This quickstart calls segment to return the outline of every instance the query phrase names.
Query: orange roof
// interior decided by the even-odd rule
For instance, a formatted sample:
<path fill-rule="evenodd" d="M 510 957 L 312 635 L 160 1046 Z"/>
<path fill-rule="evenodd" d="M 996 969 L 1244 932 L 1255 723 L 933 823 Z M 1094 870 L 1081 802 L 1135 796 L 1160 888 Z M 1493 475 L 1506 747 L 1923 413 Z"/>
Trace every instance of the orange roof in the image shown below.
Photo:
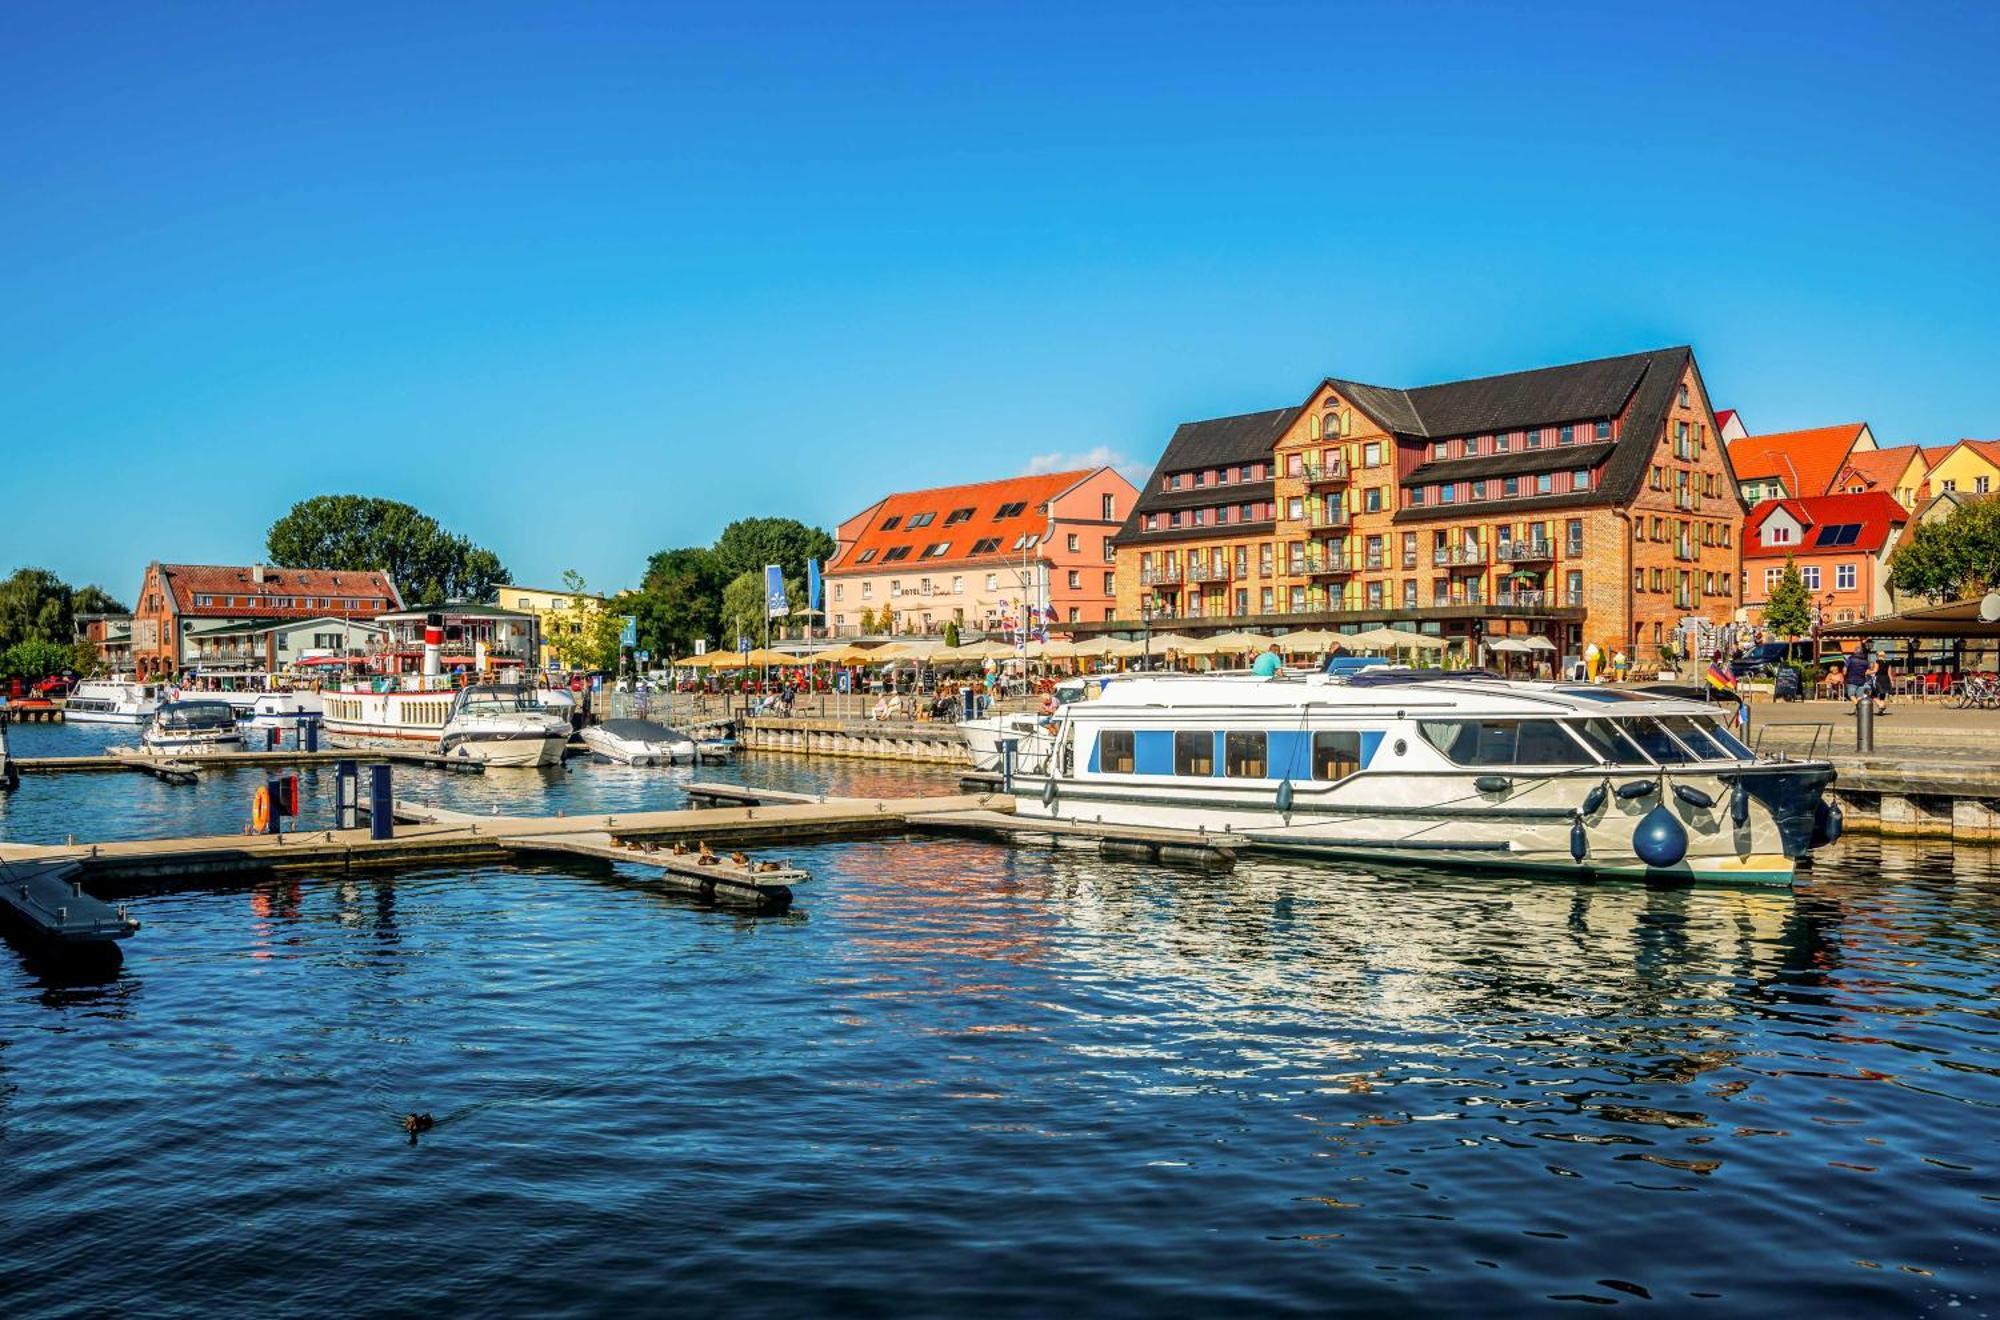
<path fill-rule="evenodd" d="M 1808 430 L 1745 437 L 1728 443 L 1728 456 L 1738 480 L 1781 479 L 1788 494 L 1803 497 L 1825 495 L 1867 423 L 1859 422 Z"/>
<path fill-rule="evenodd" d="M 1018 562 L 1025 547 L 1016 543 L 1024 536 L 1040 537 L 1048 526 L 1048 504 L 1098 469 L 1086 469 L 892 494 L 859 516 L 867 521 L 828 565 L 828 574 L 940 568 L 976 562 Z"/>
<path fill-rule="evenodd" d="M 1763 501 L 1747 514 L 1741 555 L 1745 558 L 1808 557 L 1820 553 L 1878 552 L 1886 543 L 1893 528 L 1907 523 L 1910 515 L 1892 497 L 1880 492 Z M 1766 544 L 1763 539 L 1763 522 L 1781 507 L 1804 529 L 1799 543 Z M 1827 542 L 1830 530 L 1846 526 L 1854 529 Z"/>
<path fill-rule="evenodd" d="M 180 613 L 198 617 L 236 617 L 307 618 L 334 615 L 372 616 L 398 609 L 402 601 L 387 573 L 378 570 L 358 571 L 263 567 L 261 583 L 255 580 L 256 570 L 248 566 L 162 564 L 158 566 Z M 208 603 L 196 604 L 197 595 Z"/>
<path fill-rule="evenodd" d="M 1928 468 L 1919 446 L 1911 444 L 1884 449 L 1851 452 L 1843 465 L 1843 474 L 1849 478 L 1846 485 L 1859 485 L 1862 490 L 1880 490 L 1893 496 L 1898 482 L 1914 458 Z M 1918 485 L 1922 484 L 1922 472 L 1919 472 Z M 1844 489 L 1841 493 L 1856 493 Z"/>

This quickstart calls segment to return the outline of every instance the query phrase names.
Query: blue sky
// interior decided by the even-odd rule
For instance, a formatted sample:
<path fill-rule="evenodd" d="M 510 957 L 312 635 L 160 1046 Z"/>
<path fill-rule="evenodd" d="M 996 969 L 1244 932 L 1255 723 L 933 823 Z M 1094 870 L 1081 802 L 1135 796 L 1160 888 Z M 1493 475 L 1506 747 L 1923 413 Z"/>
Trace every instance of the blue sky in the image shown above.
<path fill-rule="evenodd" d="M 1321 373 L 1408 385 L 1683 342 L 1694 343 L 1713 392 L 1763 430 L 1868 419 L 1884 443 L 2000 435 L 1999 9 L 1975 6 L 1066 4 L 950 5 L 64 5 L 0 9 L 0 451 L 25 479 L 0 518 L 0 572 L 30 562 L 129 596 L 148 557 L 244 563 L 292 500 L 349 491 L 407 499 L 500 553 L 519 580 L 631 585 L 651 550 L 709 540 L 731 516 L 779 512 L 831 525 L 887 489 L 1013 475 L 1040 457 L 1105 453 L 1148 466 L 1178 420 L 1293 403 Z"/>

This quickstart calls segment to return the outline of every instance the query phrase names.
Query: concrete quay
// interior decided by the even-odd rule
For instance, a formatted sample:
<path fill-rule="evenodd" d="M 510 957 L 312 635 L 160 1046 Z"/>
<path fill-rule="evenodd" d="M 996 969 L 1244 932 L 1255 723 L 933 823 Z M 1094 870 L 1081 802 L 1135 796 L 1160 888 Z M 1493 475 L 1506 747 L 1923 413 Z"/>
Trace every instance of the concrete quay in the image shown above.
<path fill-rule="evenodd" d="M 908 723 L 801 718 L 795 717 L 746 717 L 736 721 L 739 750 L 784 752 L 803 755 L 862 758 L 933 764 L 970 766 L 972 757 L 962 734 L 950 722 Z"/>

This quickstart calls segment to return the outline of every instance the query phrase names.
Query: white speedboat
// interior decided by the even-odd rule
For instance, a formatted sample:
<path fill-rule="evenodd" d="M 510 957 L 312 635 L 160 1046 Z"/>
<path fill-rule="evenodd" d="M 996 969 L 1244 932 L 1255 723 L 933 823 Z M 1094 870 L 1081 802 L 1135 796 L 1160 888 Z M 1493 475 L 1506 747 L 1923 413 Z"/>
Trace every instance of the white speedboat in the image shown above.
<path fill-rule="evenodd" d="M 476 684 L 460 690 L 453 698 L 436 747 L 440 755 L 478 759 L 491 766 L 526 767 L 560 764 L 571 730 L 568 721 L 543 709 L 534 689 L 518 685 Z"/>
<path fill-rule="evenodd" d="M 128 678 L 86 679 L 79 683 L 64 702 L 64 720 L 73 723 L 106 723 L 143 724 L 150 720 L 163 702 L 162 684 L 140 683 Z"/>
<path fill-rule="evenodd" d="M 696 760 L 696 743 L 684 733 L 651 721 L 638 719 L 611 719 L 585 728 L 580 735 L 582 743 L 594 753 L 621 763 L 635 765 L 686 763 Z"/>
<path fill-rule="evenodd" d="M 225 701 L 206 699 L 191 699 L 164 703 L 154 714 L 140 738 L 145 751 L 157 753 L 218 750 L 242 741 L 234 707 Z"/>
<path fill-rule="evenodd" d="M 1018 769 L 1015 784 L 1020 815 L 1224 834 L 1253 850 L 1307 857 L 1336 857 L 1559 874 L 1779 884 L 1790 882 L 1798 858 L 1840 834 L 1840 812 L 1823 797 L 1835 774 L 1829 762 L 1759 759 L 1710 704 L 1580 684 L 1514 682 L 1483 674 L 1377 668 L 1345 677 L 1325 674 L 1134 677 L 1109 687 L 1100 700 L 1065 705 L 1047 765 Z"/>
<path fill-rule="evenodd" d="M 246 712 L 239 707 L 239 716 L 253 726 L 263 728 L 296 729 L 302 721 L 322 718 L 325 712 L 324 701 L 318 693 L 286 691 L 257 694 Z"/>
<path fill-rule="evenodd" d="M 1016 712 L 961 721 L 958 726 L 971 754 L 972 768 L 977 771 L 996 772 L 1003 770 L 1003 747 L 1009 740 L 1015 744 L 1015 765 L 1017 769 L 1032 765 L 1039 766 L 1053 745 L 1053 734 L 1060 724 L 1060 708 L 1087 698 L 1093 684 L 1101 691 L 1111 682 L 1109 678 L 1071 678 L 1056 684 L 1053 695 L 1056 713 Z"/>

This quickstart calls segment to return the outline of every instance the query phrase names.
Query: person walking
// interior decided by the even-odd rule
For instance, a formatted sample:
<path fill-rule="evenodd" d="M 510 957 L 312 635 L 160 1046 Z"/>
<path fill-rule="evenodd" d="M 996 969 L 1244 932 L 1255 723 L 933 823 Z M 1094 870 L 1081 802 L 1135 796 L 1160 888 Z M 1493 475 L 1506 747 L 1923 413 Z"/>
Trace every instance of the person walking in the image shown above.
<path fill-rule="evenodd" d="M 1872 696 L 1871 653 L 1864 647 L 1846 655 L 1843 668 L 1843 680 L 1845 697 L 1858 709 L 1861 699 Z"/>

